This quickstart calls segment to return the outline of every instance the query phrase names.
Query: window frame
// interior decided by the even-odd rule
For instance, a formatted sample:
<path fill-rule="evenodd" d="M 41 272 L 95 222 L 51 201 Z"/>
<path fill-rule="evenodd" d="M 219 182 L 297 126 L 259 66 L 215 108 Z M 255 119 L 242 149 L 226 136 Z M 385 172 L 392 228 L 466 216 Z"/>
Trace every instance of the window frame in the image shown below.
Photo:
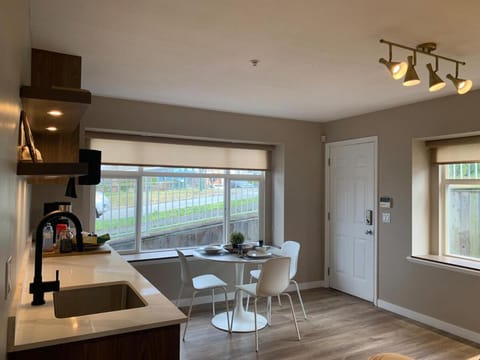
<path fill-rule="evenodd" d="M 129 170 L 102 170 L 101 178 L 130 179 L 136 179 L 137 185 L 137 190 L 135 238 L 135 249 L 129 250 L 118 250 L 119 254 L 126 255 L 159 252 L 164 252 L 173 251 L 170 249 L 141 250 L 142 232 L 142 211 L 137 211 L 143 208 L 143 177 L 163 177 L 220 178 L 224 179 L 223 195 L 224 201 L 224 208 L 222 240 L 225 244 L 229 236 L 231 182 L 236 180 L 257 181 L 259 182 L 258 196 L 259 200 L 258 208 L 259 220 L 259 237 L 264 240 L 266 231 L 265 227 L 266 219 L 266 192 L 265 185 L 268 170 L 255 170 L 260 171 L 260 175 L 246 174 L 239 174 L 231 173 L 238 169 L 218 169 L 224 171 L 224 173 L 198 173 L 159 171 L 146 171 L 145 168 L 151 168 L 154 166 L 138 166 L 137 171 Z M 95 228 L 95 200 L 96 186 L 92 186 L 90 197 L 90 222 Z M 196 246 L 182 247 L 184 249 L 190 249 L 198 247 Z M 191 168 L 191 167 L 178 167 L 171 169 Z M 206 168 L 196 168 L 199 169 L 208 169 Z"/>

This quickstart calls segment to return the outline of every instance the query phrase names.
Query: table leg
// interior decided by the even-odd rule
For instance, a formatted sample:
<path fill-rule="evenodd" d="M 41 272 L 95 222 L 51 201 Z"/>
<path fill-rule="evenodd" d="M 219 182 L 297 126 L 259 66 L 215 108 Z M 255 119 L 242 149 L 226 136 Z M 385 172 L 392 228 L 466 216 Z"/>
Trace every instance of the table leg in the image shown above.
<path fill-rule="evenodd" d="M 243 303 L 243 293 L 239 291 L 235 300 L 235 317 L 233 320 L 233 325 L 232 332 L 250 332 L 255 331 L 254 312 L 246 312 Z M 222 330 L 228 331 L 227 313 L 225 312 L 215 316 L 212 320 L 212 325 Z M 242 263 L 235 263 L 235 284 L 243 284 L 244 264 Z M 257 315 L 257 323 L 258 329 L 264 328 L 267 324 L 267 319 L 261 315 Z M 231 317 L 232 313 L 230 310 L 229 317 Z"/>

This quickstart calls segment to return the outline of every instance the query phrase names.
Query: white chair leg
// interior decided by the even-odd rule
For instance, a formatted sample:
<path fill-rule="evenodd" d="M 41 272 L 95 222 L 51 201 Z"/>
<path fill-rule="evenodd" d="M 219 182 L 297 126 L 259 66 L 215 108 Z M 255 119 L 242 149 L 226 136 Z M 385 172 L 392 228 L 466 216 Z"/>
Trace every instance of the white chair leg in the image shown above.
<path fill-rule="evenodd" d="M 232 314 L 229 325 L 229 331 L 231 334 L 233 327 L 233 322 L 234 318 L 237 299 L 237 292 L 241 290 L 237 289 L 234 294 L 234 301 L 233 305 Z"/>
<path fill-rule="evenodd" d="M 272 306 L 271 297 L 267 297 L 267 323 L 270 327 L 271 325 L 271 310 Z"/>
<path fill-rule="evenodd" d="M 284 293 L 281 295 L 285 295 L 288 297 L 290 304 L 292 314 L 296 330 L 298 339 L 300 342 L 301 338 L 300 335 L 296 318 L 295 313 L 293 306 L 293 303 L 291 297 L 288 293 Z"/>
<path fill-rule="evenodd" d="M 229 326 L 230 322 L 229 315 L 229 311 L 228 300 L 227 291 L 226 287 L 221 288 L 224 290 L 225 302 L 227 317 L 227 323 L 229 327 L 229 332 L 231 333 L 230 330 L 230 326 Z"/>
<path fill-rule="evenodd" d="M 282 306 L 280 295 L 277 295 L 278 302 L 279 306 Z"/>
<path fill-rule="evenodd" d="M 191 302 L 189 308 L 187 317 L 187 321 L 185 325 L 183 336 L 183 339 L 181 340 L 185 341 L 185 339 L 186 333 L 190 318 L 191 314 L 191 312 L 195 295 L 197 295 L 196 294 L 195 290 L 192 295 Z"/>
<path fill-rule="evenodd" d="M 298 284 L 295 280 L 291 279 L 291 283 L 292 282 L 294 283 L 296 287 L 297 293 L 299 300 L 304 316 L 305 319 L 307 319 L 307 316 L 305 311 L 303 301 L 300 292 Z"/>
<path fill-rule="evenodd" d="M 214 291 L 214 287 L 212 290 L 212 313 L 214 317 L 215 315 L 215 300 L 214 295 L 215 295 Z"/>
<path fill-rule="evenodd" d="M 256 352 L 258 352 L 258 336 L 257 319 L 257 297 L 255 297 L 254 302 L 254 315 L 255 333 L 255 344 Z"/>
<path fill-rule="evenodd" d="M 184 285 L 185 284 L 181 283 L 179 293 L 175 304 L 176 304 L 177 307 L 183 291 Z"/>
<path fill-rule="evenodd" d="M 250 296 L 247 294 L 246 302 L 246 306 L 245 311 L 248 311 L 249 304 L 249 300 Z M 250 278 L 249 283 L 252 283 L 253 282 L 253 278 L 251 275 Z"/>

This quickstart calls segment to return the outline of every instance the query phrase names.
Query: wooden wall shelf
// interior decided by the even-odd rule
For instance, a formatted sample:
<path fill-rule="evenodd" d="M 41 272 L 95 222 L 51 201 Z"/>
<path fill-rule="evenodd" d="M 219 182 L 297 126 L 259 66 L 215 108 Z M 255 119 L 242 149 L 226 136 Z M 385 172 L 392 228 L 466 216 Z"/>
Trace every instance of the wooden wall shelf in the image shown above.
<path fill-rule="evenodd" d="M 35 163 L 29 162 L 17 162 L 17 175 L 33 176 L 40 177 L 49 177 L 72 176 L 79 176 L 88 174 L 88 163 L 73 163 L 69 162 L 61 163 L 49 163 L 39 162 Z"/>
<path fill-rule="evenodd" d="M 73 132 L 78 125 L 83 115 L 91 101 L 91 92 L 79 89 L 37 88 L 23 85 L 20 89 L 20 95 L 29 121 L 33 132 L 39 134 L 48 134 L 47 127 L 54 126 L 58 129 L 56 134 L 68 134 Z M 62 116 L 56 117 L 46 114 L 52 110 L 58 110 L 62 112 Z"/>
<path fill-rule="evenodd" d="M 87 90 L 81 89 L 81 57 L 72 55 L 57 53 L 39 49 L 32 49 L 31 86 L 21 86 L 19 92 L 35 146 L 41 153 L 44 162 L 34 162 L 21 161 L 17 163 L 17 175 L 27 176 L 30 183 L 65 183 L 69 177 L 77 177 L 89 174 L 89 160 L 80 159 L 80 143 L 81 119 L 91 101 L 91 93 Z M 61 116 L 54 116 L 47 113 L 52 110 L 57 110 L 62 112 Z M 57 131 L 48 131 L 46 127 L 56 127 Z M 18 145 L 24 145 L 20 140 Z"/>

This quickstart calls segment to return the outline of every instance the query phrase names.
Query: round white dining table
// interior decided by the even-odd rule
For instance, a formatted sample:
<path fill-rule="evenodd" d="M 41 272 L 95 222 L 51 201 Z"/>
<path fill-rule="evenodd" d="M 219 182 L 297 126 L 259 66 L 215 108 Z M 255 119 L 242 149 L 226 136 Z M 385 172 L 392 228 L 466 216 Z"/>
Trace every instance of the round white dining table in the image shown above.
<path fill-rule="evenodd" d="M 262 259 L 250 258 L 246 256 L 240 257 L 236 254 L 229 253 L 223 250 L 218 255 L 210 255 L 201 250 L 194 250 L 193 253 L 194 257 L 204 260 L 234 264 L 235 266 L 235 285 L 239 285 L 243 284 L 244 268 L 244 264 L 261 264 L 267 261 L 271 257 L 260 258 Z M 232 331 L 237 332 L 251 332 L 255 331 L 254 313 L 245 310 L 243 304 L 243 295 L 241 291 L 239 291 L 235 300 L 235 315 L 233 321 L 233 326 Z M 212 325 L 219 329 L 228 331 L 229 327 L 227 317 L 227 311 L 214 316 L 211 321 Z M 264 328 L 267 324 L 267 320 L 264 316 L 257 314 L 257 328 L 260 329 Z M 233 311 L 229 311 L 229 316 L 231 317 Z"/>

